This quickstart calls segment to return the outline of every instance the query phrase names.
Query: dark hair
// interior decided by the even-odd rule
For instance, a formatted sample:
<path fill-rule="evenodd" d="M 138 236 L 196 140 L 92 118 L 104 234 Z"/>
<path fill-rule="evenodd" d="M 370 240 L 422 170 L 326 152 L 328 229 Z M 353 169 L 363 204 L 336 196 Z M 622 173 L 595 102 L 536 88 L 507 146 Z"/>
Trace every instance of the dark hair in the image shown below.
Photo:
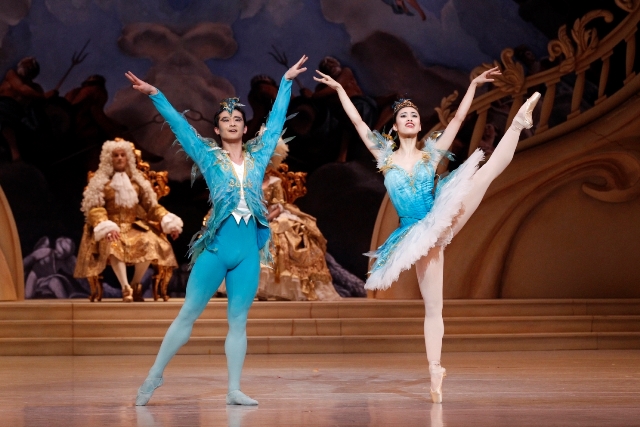
<path fill-rule="evenodd" d="M 215 127 L 219 127 L 219 117 L 222 112 L 227 110 L 221 108 L 215 115 L 214 118 L 214 123 Z M 241 113 L 243 120 L 243 121 L 246 125 L 246 114 L 244 110 L 240 107 L 236 107 L 235 109 L 234 107 L 234 111 L 237 111 Z"/>
<path fill-rule="evenodd" d="M 394 112 L 393 117 L 393 122 L 395 125 L 397 117 L 397 116 L 402 109 L 407 107 L 403 107 L 403 108 L 398 109 L 398 111 Z M 419 110 L 417 108 L 413 107 L 410 108 L 414 108 L 420 117 L 420 115 Z"/>

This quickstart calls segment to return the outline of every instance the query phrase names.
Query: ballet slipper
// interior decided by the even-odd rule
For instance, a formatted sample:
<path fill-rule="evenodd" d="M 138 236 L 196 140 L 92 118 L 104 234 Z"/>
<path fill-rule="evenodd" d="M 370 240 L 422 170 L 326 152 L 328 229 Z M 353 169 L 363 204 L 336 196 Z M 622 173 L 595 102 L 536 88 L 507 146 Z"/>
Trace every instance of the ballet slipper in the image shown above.
<path fill-rule="evenodd" d="M 541 96 L 540 92 L 535 92 L 520 108 L 518 112 L 514 118 L 511 125 L 511 129 L 519 132 L 525 129 L 530 129 L 533 125 L 532 113 L 535 107 Z"/>
<path fill-rule="evenodd" d="M 433 403 L 442 403 L 442 398 L 443 394 L 442 390 L 443 380 L 446 375 L 446 369 L 444 368 L 439 364 L 430 364 L 429 368 L 431 379 L 431 383 L 430 392 Z M 437 386 L 435 391 L 433 388 L 434 382 Z"/>
<path fill-rule="evenodd" d="M 139 389 L 137 394 L 136 401 L 136 406 L 145 406 L 149 401 L 153 394 L 155 390 L 163 384 L 163 378 L 147 378 L 143 383 Z"/>
<path fill-rule="evenodd" d="M 124 302 L 132 302 L 133 300 L 133 291 L 131 287 L 132 286 L 126 285 L 122 290 L 122 298 Z"/>
<path fill-rule="evenodd" d="M 228 393 L 226 397 L 226 405 L 230 405 L 256 406 L 259 402 L 249 397 L 239 390 L 233 390 Z"/>

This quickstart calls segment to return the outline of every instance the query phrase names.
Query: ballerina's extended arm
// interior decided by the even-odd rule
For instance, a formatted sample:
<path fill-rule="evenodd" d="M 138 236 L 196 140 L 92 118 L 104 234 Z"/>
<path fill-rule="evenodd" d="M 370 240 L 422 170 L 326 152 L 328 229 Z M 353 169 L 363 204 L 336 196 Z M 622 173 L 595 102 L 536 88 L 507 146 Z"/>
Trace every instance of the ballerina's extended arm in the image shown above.
<path fill-rule="evenodd" d="M 374 142 L 370 140 L 368 136 L 371 131 L 367 125 L 362 119 L 359 113 L 344 89 L 341 85 L 331 77 L 316 70 L 316 71 L 321 77 L 319 78 L 314 76 L 314 80 L 324 84 L 336 91 L 346 114 L 352 122 L 365 145 L 374 156 L 374 157 L 378 158 L 379 152 L 378 148 Z"/>
<path fill-rule="evenodd" d="M 442 150 L 448 150 L 450 147 L 467 115 L 472 103 L 475 93 L 476 88 L 487 82 L 492 82 L 495 80 L 489 76 L 493 76 L 500 75 L 499 67 L 495 67 L 484 72 L 472 80 L 472 81 L 456 112 L 454 118 L 450 121 L 442 135 L 437 139 L 436 148 Z"/>

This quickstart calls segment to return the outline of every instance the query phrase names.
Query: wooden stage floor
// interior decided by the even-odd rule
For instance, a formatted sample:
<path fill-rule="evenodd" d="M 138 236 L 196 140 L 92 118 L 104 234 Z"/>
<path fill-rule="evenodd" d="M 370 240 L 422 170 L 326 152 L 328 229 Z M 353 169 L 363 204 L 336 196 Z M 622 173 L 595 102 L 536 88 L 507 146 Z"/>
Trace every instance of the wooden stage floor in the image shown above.
<path fill-rule="evenodd" d="M 474 426 L 640 426 L 640 350 L 579 350 L 575 351 L 482 352 L 444 353 L 443 364 L 448 370 L 442 405 L 431 404 L 428 398 L 428 365 L 423 354 L 350 354 L 248 355 L 245 366 L 242 390 L 261 402 L 258 408 L 225 407 L 226 373 L 224 356 L 178 355 L 165 371 L 165 385 L 157 390 L 148 407 L 136 408 L 133 403 L 136 391 L 153 360 L 153 356 L 68 356 L 0 357 L 0 425 L 8 427 L 55 426 L 226 426 L 237 427 L 260 426 Z"/>

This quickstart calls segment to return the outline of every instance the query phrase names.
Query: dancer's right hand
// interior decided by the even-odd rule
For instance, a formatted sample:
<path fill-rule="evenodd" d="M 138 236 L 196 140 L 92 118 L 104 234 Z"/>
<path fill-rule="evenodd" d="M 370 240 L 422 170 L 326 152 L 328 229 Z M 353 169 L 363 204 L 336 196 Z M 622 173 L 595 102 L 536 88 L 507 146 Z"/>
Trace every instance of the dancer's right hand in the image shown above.
<path fill-rule="evenodd" d="M 319 78 L 315 76 L 312 78 L 316 81 L 322 83 L 335 90 L 337 90 L 341 88 L 341 84 L 336 81 L 331 77 L 317 70 L 316 69 L 316 73 L 318 73 L 321 77 Z"/>
<path fill-rule="evenodd" d="M 147 83 L 135 76 L 132 72 L 128 71 L 125 75 L 129 81 L 133 84 L 133 88 L 137 90 L 146 95 L 154 95 L 159 92 L 155 87 Z"/>

